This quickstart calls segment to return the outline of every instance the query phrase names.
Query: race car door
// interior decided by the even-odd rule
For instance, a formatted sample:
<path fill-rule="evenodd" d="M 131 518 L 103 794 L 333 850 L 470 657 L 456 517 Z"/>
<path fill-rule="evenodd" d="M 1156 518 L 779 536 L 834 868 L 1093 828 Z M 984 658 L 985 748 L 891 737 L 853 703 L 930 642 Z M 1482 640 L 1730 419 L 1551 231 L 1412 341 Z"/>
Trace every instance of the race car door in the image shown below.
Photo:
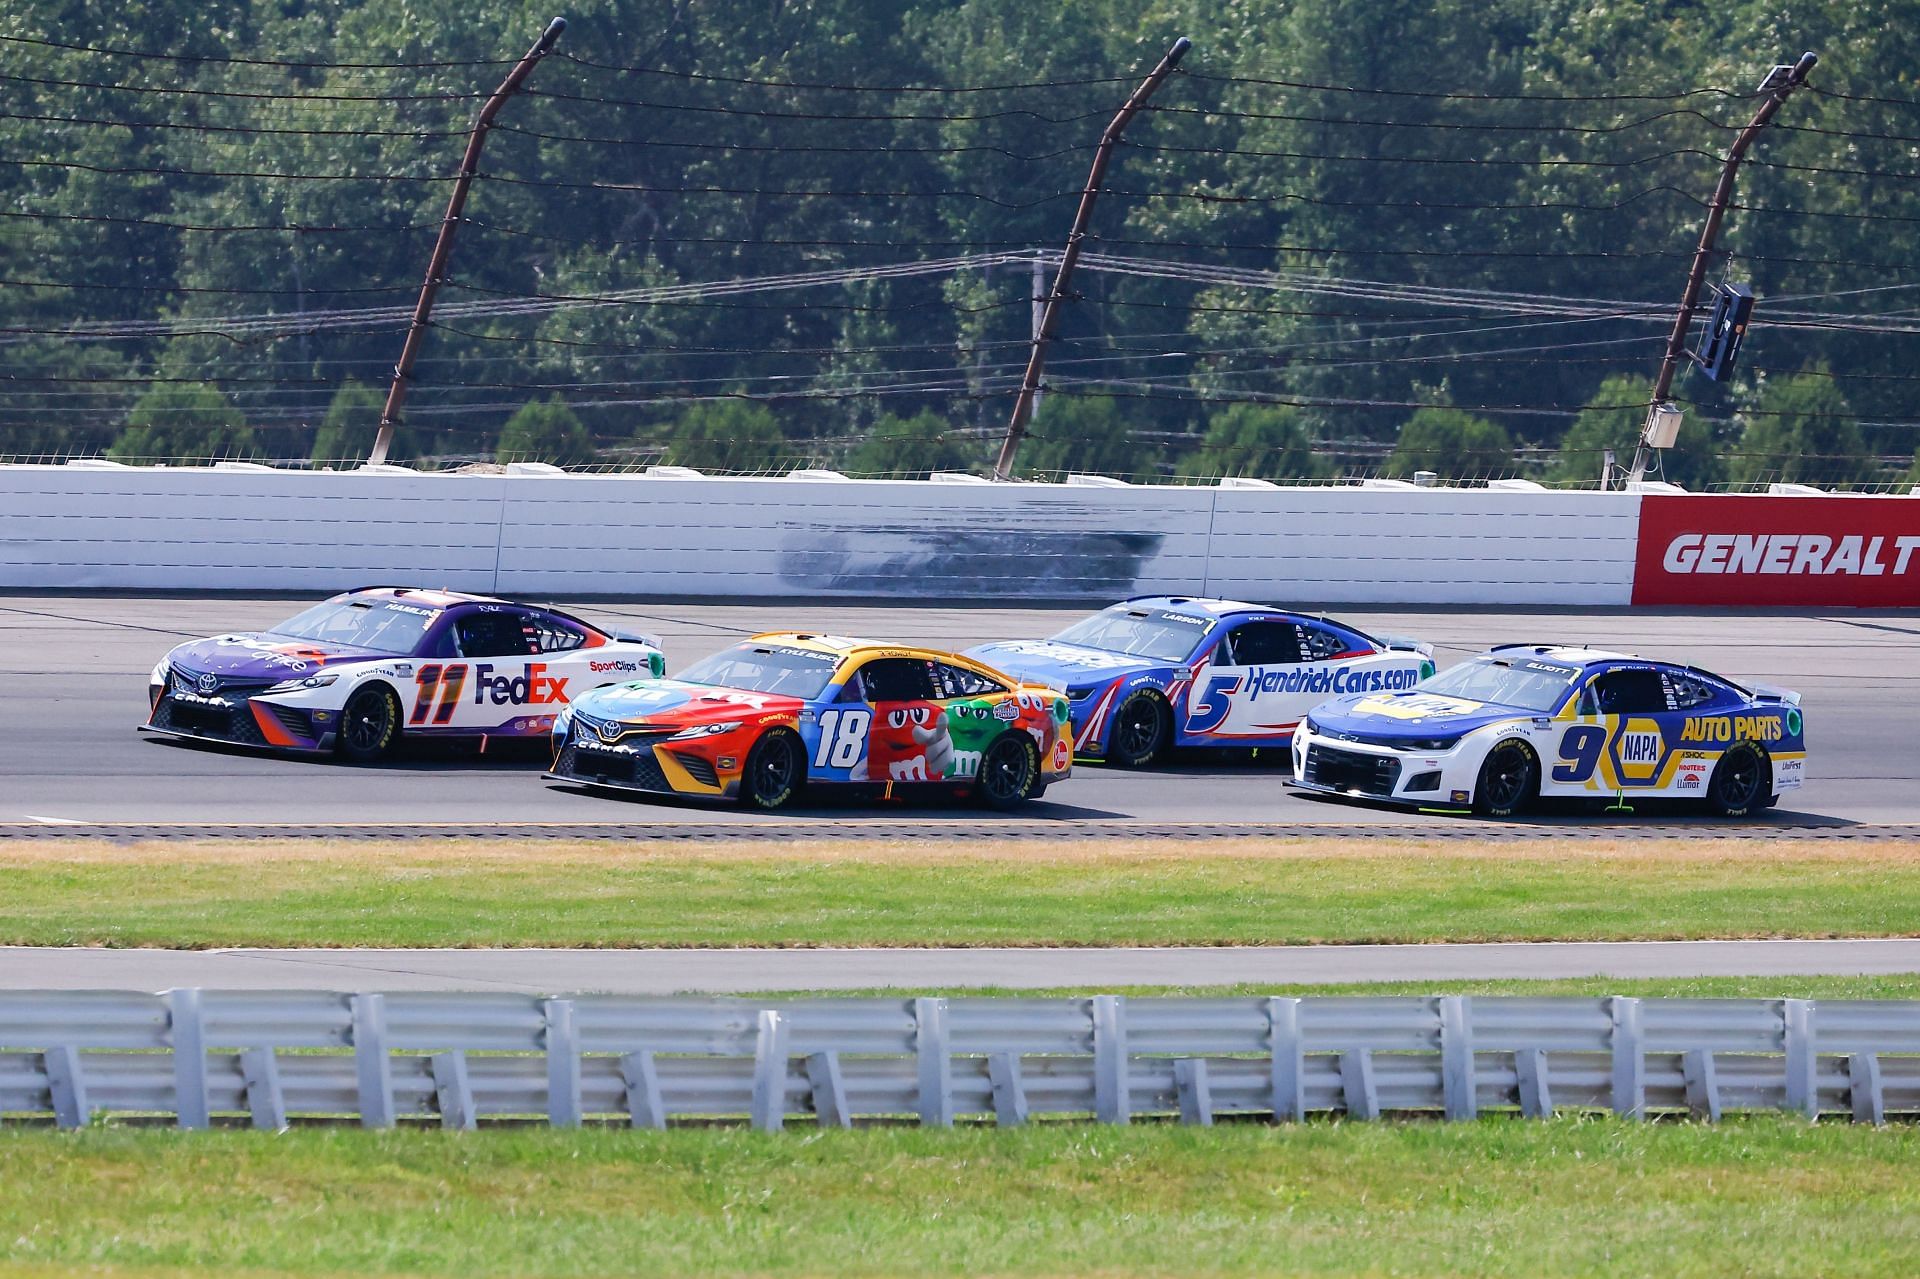
<path fill-rule="evenodd" d="M 439 637 L 434 655 L 449 660 L 424 662 L 417 668 L 415 697 L 408 719 L 408 731 L 451 731 L 468 733 L 535 734 L 549 731 L 554 714 L 566 704 L 571 677 L 553 670 L 554 661 L 541 655 L 542 629 L 528 611 L 505 605 L 486 605 L 456 617 Z"/>
<path fill-rule="evenodd" d="M 1301 714 L 1324 696 L 1299 691 L 1313 682 L 1303 660 L 1299 628 L 1292 620 L 1258 619 L 1234 623 L 1218 641 L 1210 664 L 1202 670 L 1190 696 L 1185 733 L 1191 743 L 1212 744 L 1277 742 L 1289 738 Z"/>
<path fill-rule="evenodd" d="M 1549 763 L 1542 789 L 1562 792 L 1645 792 L 1670 786 L 1676 772 L 1675 743 L 1666 740 L 1673 716 L 1670 690 L 1660 671 L 1651 667 L 1626 667 L 1604 671 L 1592 678 L 1578 696 L 1576 721 L 1561 731 L 1557 759 Z"/>
<path fill-rule="evenodd" d="M 952 742 L 946 734 L 944 710 L 937 700 L 930 662 L 925 658 L 887 657 L 868 659 L 846 678 L 834 705 L 820 712 L 811 763 L 815 777 L 856 782 L 916 782 L 940 779 L 952 762 Z"/>

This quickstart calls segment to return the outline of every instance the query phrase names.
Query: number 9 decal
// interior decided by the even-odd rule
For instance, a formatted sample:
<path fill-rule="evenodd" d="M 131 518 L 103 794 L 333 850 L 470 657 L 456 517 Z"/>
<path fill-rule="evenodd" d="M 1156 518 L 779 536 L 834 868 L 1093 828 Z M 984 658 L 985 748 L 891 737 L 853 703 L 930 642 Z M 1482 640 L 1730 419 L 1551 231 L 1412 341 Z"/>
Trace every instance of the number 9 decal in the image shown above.
<path fill-rule="evenodd" d="M 1570 728 L 1564 735 L 1560 743 L 1559 758 L 1565 762 L 1554 766 L 1551 776 L 1554 781 L 1564 783 L 1583 783 L 1593 775 L 1607 736 L 1606 730 L 1600 726 L 1584 725 Z"/>

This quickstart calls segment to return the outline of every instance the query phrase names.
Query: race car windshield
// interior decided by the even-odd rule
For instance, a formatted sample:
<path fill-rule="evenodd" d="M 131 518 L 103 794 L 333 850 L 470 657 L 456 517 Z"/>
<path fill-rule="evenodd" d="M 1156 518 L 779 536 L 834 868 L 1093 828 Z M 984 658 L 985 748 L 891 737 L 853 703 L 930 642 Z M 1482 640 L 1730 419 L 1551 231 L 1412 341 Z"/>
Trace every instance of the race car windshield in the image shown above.
<path fill-rule="evenodd" d="M 351 600 L 320 604 L 273 628 L 271 634 L 315 642 L 357 648 L 394 655 L 412 655 L 439 611 L 388 601 Z"/>
<path fill-rule="evenodd" d="M 1419 692 L 1550 713 L 1558 707 L 1579 671 L 1573 668 L 1535 661 L 1512 661 L 1504 659 L 1484 659 L 1459 665 L 1419 685 Z"/>
<path fill-rule="evenodd" d="M 1174 620 L 1172 615 L 1133 610 L 1109 610 L 1083 620 L 1053 636 L 1053 641 L 1127 655 L 1170 661 L 1181 661 L 1187 658 L 1207 629 L 1201 619 Z"/>
<path fill-rule="evenodd" d="M 807 650 L 766 645 L 742 644 L 695 663 L 676 677 L 681 682 L 722 687 L 808 699 L 816 698 L 828 684 L 840 661 L 836 656 Z"/>

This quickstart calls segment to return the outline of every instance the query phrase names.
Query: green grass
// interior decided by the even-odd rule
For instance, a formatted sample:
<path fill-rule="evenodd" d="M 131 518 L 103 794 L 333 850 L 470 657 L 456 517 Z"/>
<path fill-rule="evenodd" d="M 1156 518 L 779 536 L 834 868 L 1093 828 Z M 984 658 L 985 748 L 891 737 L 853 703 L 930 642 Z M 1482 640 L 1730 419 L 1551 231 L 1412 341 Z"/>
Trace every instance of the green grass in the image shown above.
<path fill-rule="evenodd" d="M 1920 919 L 1920 843 L 1863 845 L 1774 839 L 1480 846 L 1247 840 L 1224 844 L 1143 843 L 1130 847 L 1062 843 L 713 849 L 660 844 L 288 844 L 14 845 L 0 850 L 0 943 L 150 946 L 552 946 L 1186 944 L 1903 935 Z"/>
<path fill-rule="evenodd" d="M 1446 1275 L 1907 1275 L 1920 1251 L 1920 1128 L 1868 1129 L 1763 1117 L 1706 1126 L 1586 1120 L 1231 1126 L 1222 1128 L 1039 1126 L 1020 1131 L 674 1132 L 501 1130 L 470 1134 L 307 1130 L 275 1135 L 116 1130 L 0 1132 L 0 1274 L 92 1269 L 379 1275 L 987 1274 L 1402 1273 Z"/>

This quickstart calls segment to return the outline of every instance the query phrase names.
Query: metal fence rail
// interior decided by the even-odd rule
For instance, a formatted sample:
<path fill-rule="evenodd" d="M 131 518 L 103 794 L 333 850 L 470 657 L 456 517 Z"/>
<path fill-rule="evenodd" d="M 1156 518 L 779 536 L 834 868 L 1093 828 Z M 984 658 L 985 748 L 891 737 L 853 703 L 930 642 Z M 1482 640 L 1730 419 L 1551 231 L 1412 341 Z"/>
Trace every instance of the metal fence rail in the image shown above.
<path fill-rule="evenodd" d="M 1920 1002 L 1592 997 L 858 998 L 793 1001 L 446 993 L 243 992 L 194 989 L 161 992 L 47 991 L 0 993 L 0 1117 L 82 1126 L 97 1114 L 171 1114 L 188 1129 L 231 1115 L 271 1129 L 305 1118 L 355 1117 L 371 1128 L 419 1118 L 467 1129 L 488 1118 L 543 1117 L 558 1127 L 606 1116 L 653 1128 L 677 1119 L 743 1119 L 771 1131 L 793 1117 L 841 1127 L 859 1118 L 908 1118 L 933 1126 L 989 1117 L 1004 1125 L 1052 1114 L 1122 1124 L 1147 1115 L 1209 1125 L 1216 1117 L 1423 1114 L 1466 1120 L 1486 1111 L 1608 1111 L 1630 1118 L 1680 1111 L 1712 1121 L 1728 1110 L 1779 1110 L 1881 1123 L 1891 1114 L 1920 1114 Z"/>

